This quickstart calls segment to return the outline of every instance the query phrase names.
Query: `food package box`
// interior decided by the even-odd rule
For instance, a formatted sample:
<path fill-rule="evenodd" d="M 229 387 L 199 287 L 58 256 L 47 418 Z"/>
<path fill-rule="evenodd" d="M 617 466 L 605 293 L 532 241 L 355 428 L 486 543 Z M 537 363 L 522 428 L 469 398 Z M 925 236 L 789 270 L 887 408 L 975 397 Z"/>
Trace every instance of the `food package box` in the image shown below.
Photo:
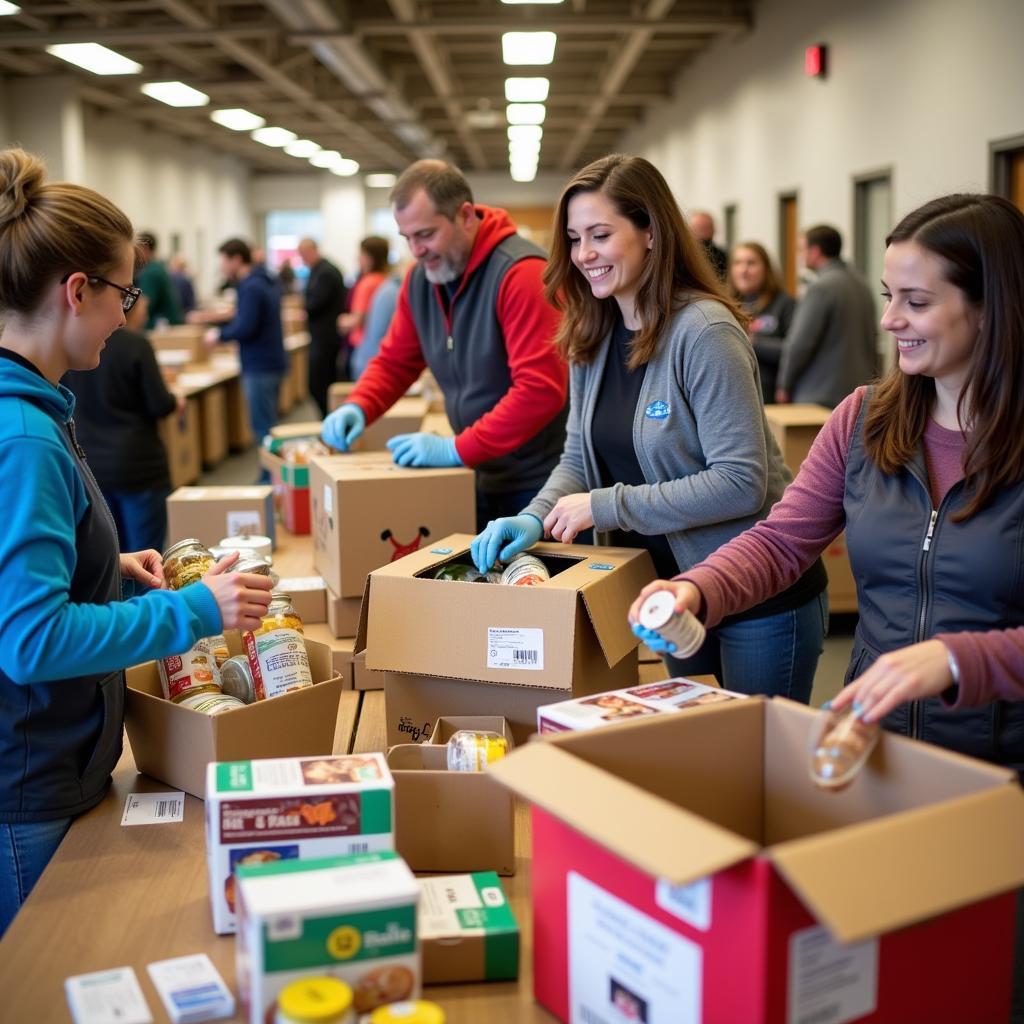
<path fill-rule="evenodd" d="M 509 687 L 557 688 L 572 697 L 633 685 L 637 682 L 636 638 L 627 621 L 627 611 L 641 588 L 655 577 L 647 550 L 550 543 L 536 544 L 529 553 L 543 561 L 551 576 L 536 586 L 511 586 L 434 579 L 435 573 L 447 563 L 469 563 L 472 534 L 433 538 L 428 545 L 370 573 L 357 649 L 366 649 L 369 670 L 501 683 Z M 452 624 L 458 623 L 458 642 L 453 639 Z M 464 713 L 479 713 L 481 709 L 469 707 Z"/>
<path fill-rule="evenodd" d="M 538 709 L 537 729 L 540 734 L 593 729 L 632 718 L 686 709 L 738 699 L 743 699 L 746 695 L 678 677 L 543 706 Z"/>
<path fill-rule="evenodd" d="M 419 878 L 420 896 L 418 926 L 422 957 L 423 982 L 427 985 L 477 981 L 516 980 L 519 972 L 519 929 L 497 875 L 493 871 Z"/>
<path fill-rule="evenodd" d="M 358 630 L 362 600 L 362 594 L 354 597 L 340 597 L 328 588 L 326 596 L 326 620 L 335 638 L 354 638 Z"/>
<path fill-rule="evenodd" d="M 314 457 L 309 463 L 313 529 L 314 565 L 334 594 L 343 598 L 360 598 L 364 592 L 368 572 L 402 558 L 422 545 L 459 529 L 472 529 L 476 519 L 474 472 L 464 468 L 405 468 L 395 465 L 388 453 L 371 453 Z"/>
<path fill-rule="evenodd" d="M 341 692 L 348 687 L 346 678 L 334 668 L 330 647 L 307 639 L 305 645 L 315 686 L 211 716 L 163 699 L 157 664 L 153 661 L 127 670 L 125 724 L 135 763 L 140 771 L 202 799 L 205 794 L 207 763 L 217 761 L 329 754 L 332 750 Z M 231 655 L 244 653 L 238 631 L 225 633 Z"/>
<path fill-rule="evenodd" d="M 171 483 L 172 487 L 179 488 L 193 483 L 199 478 L 202 468 L 199 405 L 197 398 L 191 397 L 186 400 L 185 408 L 182 413 L 175 412 L 158 422 L 158 432 L 167 452 Z"/>
<path fill-rule="evenodd" d="M 158 351 L 188 351 L 188 362 L 193 363 L 207 362 L 211 352 L 204 343 L 204 336 L 208 328 L 206 324 L 183 324 L 181 325 L 171 325 L 150 331 L 148 337 L 154 349 Z"/>
<path fill-rule="evenodd" d="M 390 747 L 388 761 L 395 781 L 395 848 L 415 872 L 450 872 L 492 870 L 505 875 L 515 874 L 514 803 L 511 793 L 483 772 L 448 771 L 446 746 L 410 743 Z"/>
<path fill-rule="evenodd" d="M 1024 881 L 1024 798 L 1014 772 L 886 732 L 851 786 L 840 792 L 818 789 L 810 779 L 810 735 L 820 722 L 815 712 L 790 700 L 755 697 L 625 722 L 604 729 L 560 734 L 523 746 L 488 770 L 533 804 L 531 877 L 534 924 L 534 995 L 559 1021 L 616 1020 L 762 1024 L 806 1022 L 1004 1021 L 1010 1010 L 1016 891 Z M 956 970 L 944 972 L 940 984 L 921 984 L 956 949 Z"/>
<path fill-rule="evenodd" d="M 270 485 L 244 486 L 180 487 L 167 498 L 169 542 L 196 536 L 206 547 L 217 545 L 226 537 L 246 534 L 266 536 L 275 539 L 272 493 Z"/>
<path fill-rule="evenodd" d="M 310 976 L 335 976 L 352 986 L 356 1013 L 365 1013 L 381 1005 L 413 999 L 420 994 L 421 978 L 416 919 L 420 888 L 406 864 L 392 851 L 341 857 L 281 861 L 267 865 L 239 868 L 237 880 L 240 914 L 236 944 L 237 978 L 247 1024 L 263 1024 L 274 1020 L 278 993 L 294 980 Z"/>
<path fill-rule="evenodd" d="M 235 931 L 236 891 L 235 870 L 238 866 L 381 851 L 394 850 L 393 779 L 382 754 L 328 755 L 322 757 L 218 762 L 207 764 L 205 817 L 210 897 L 215 932 L 222 934 Z"/>
<path fill-rule="evenodd" d="M 327 590 L 325 582 L 322 577 L 315 575 L 296 577 L 280 577 L 275 589 L 291 595 L 293 607 L 305 626 L 327 622 Z"/>

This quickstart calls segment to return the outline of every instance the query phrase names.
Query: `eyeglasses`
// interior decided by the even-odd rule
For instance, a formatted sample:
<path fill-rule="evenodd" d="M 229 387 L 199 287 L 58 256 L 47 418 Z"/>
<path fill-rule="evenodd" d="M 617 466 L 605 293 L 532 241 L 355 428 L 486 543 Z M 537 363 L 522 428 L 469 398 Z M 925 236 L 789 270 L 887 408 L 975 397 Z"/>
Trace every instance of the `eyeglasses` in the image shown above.
<path fill-rule="evenodd" d="M 142 293 L 140 288 L 132 286 L 124 287 L 97 275 L 87 275 L 87 280 L 92 284 L 100 283 L 116 289 L 122 293 L 121 304 L 123 312 L 127 313 L 135 306 Z M 61 279 L 60 283 L 65 284 L 74 272 L 70 272 Z"/>

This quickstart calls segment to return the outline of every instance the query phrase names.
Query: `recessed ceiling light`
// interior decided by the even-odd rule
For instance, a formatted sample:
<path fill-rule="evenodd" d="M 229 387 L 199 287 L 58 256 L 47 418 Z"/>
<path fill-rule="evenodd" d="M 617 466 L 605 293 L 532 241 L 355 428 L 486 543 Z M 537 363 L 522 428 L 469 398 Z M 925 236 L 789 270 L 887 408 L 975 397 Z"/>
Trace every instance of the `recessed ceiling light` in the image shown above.
<path fill-rule="evenodd" d="M 314 141 L 307 139 L 299 139 L 286 145 L 284 148 L 285 153 L 294 157 L 301 158 L 309 158 L 321 151 L 322 147 Z"/>
<path fill-rule="evenodd" d="M 327 169 L 333 166 L 344 158 L 339 151 L 332 150 L 322 150 L 311 157 L 309 162 L 315 167 Z"/>
<path fill-rule="evenodd" d="M 547 77 L 510 77 L 505 80 L 505 97 L 508 102 L 544 102 L 548 98 L 550 83 Z"/>
<path fill-rule="evenodd" d="M 144 94 L 154 99 L 174 107 L 198 107 L 208 105 L 211 98 L 206 94 L 180 81 L 168 81 L 166 82 L 155 82 L 143 84 L 140 88 Z"/>
<path fill-rule="evenodd" d="M 539 141 L 526 141 L 522 142 L 510 142 L 509 147 L 510 160 L 521 156 L 525 158 L 528 156 L 534 159 L 539 155 L 541 145 Z"/>
<path fill-rule="evenodd" d="M 252 131 L 265 125 L 265 119 L 242 108 L 226 108 L 213 111 L 210 115 L 211 120 L 229 129 L 236 131 Z"/>
<path fill-rule="evenodd" d="M 7 0 L 0 0 L 0 16 L 4 16 L 13 15 L 18 13 L 22 10 L 19 5 L 12 3 Z"/>
<path fill-rule="evenodd" d="M 539 125 L 510 125 L 507 130 L 507 135 L 510 142 L 521 141 L 540 141 L 543 135 L 543 128 Z"/>
<path fill-rule="evenodd" d="M 543 123 L 546 112 L 544 104 L 540 103 L 513 103 L 506 106 L 506 117 L 510 125 L 539 125 Z"/>
<path fill-rule="evenodd" d="M 563 2 L 563 0 L 502 0 L 502 3 L 509 5 L 522 5 L 531 4 L 535 5 L 548 4 L 559 4 Z"/>
<path fill-rule="evenodd" d="M 354 160 L 343 158 L 331 165 L 328 169 L 333 173 L 340 176 L 347 177 L 355 175 L 359 171 L 360 167 L 359 163 Z"/>
<path fill-rule="evenodd" d="M 539 65 L 552 63 L 557 39 L 555 32 L 543 31 L 539 32 L 507 32 L 502 35 L 503 62 L 510 65 Z"/>
<path fill-rule="evenodd" d="M 251 138 L 255 141 L 270 147 L 277 148 L 283 147 L 297 139 L 296 133 L 280 127 L 261 127 L 251 133 Z"/>
<path fill-rule="evenodd" d="M 537 170 L 536 166 L 530 167 L 524 167 L 514 166 L 510 168 L 510 173 L 513 180 L 517 182 L 529 182 L 534 180 L 536 176 Z"/>
<path fill-rule="evenodd" d="M 94 43 L 78 43 L 74 44 L 59 44 L 46 47 L 46 52 L 67 62 L 99 75 L 116 75 L 139 74 L 143 69 L 142 65 L 104 46 Z"/>
<path fill-rule="evenodd" d="M 390 173 L 372 173 L 365 176 L 365 183 L 367 187 L 374 188 L 389 188 L 393 187 L 397 180 L 396 174 Z"/>

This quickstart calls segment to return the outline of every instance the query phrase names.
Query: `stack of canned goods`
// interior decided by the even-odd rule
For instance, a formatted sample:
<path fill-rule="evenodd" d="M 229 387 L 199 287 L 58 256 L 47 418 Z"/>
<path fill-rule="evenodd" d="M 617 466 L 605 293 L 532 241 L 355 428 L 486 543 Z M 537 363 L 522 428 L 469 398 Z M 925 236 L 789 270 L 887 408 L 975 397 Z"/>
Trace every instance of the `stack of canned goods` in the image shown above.
<path fill-rule="evenodd" d="M 550 579 L 550 573 L 544 563 L 537 556 L 521 553 L 513 558 L 501 572 L 493 570 L 483 573 L 470 564 L 457 562 L 444 565 L 435 573 L 434 578 L 440 580 L 467 582 L 494 583 L 515 586 L 535 586 Z"/>
<path fill-rule="evenodd" d="M 313 685 L 312 675 L 303 638 L 303 623 L 293 607 L 291 596 L 275 590 L 271 596 L 271 601 L 259 629 L 243 633 L 244 655 L 229 659 L 222 668 L 223 687 L 226 692 L 246 703 L 271 698 Z"/>

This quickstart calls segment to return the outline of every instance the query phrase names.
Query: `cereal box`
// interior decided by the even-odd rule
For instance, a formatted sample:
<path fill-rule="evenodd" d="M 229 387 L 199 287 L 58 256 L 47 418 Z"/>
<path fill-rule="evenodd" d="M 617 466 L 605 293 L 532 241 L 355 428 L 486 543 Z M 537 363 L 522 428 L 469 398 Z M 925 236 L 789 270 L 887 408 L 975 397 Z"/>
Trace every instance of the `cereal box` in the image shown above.
<path fill-rule="evenodd" d="M 542 733 L 588 730 L 624 720 L 742 698 L 746 695 L 677 677 L 538 707 L 536 728 Z"/>
<path fill-rule="evenodd" d="M 415 998 L 420 992 L 421 976 L 417 932 L 418 884 L 404 861 L 393 851 L 241 867 L 238 871 L 239 914 L 236 953 L 239 990 L 249 1024 L 275 1020 L 277 996 L 286 985 L 304 976 L 335 976 L 353 987 L 355 1011 L 363 1014 L 381 1005 Z"/>
<path fill-rule="evenodd" d="M 393 780 L 382 754 L 367 754 L 209 763 L 207 771 L 206 802 L 206 834 L 211 902 L 215 932 L 235 932 L 235 869 L 240 865 L 265 864 L 311 857 L 337 856 L 394 850 Z"/>

